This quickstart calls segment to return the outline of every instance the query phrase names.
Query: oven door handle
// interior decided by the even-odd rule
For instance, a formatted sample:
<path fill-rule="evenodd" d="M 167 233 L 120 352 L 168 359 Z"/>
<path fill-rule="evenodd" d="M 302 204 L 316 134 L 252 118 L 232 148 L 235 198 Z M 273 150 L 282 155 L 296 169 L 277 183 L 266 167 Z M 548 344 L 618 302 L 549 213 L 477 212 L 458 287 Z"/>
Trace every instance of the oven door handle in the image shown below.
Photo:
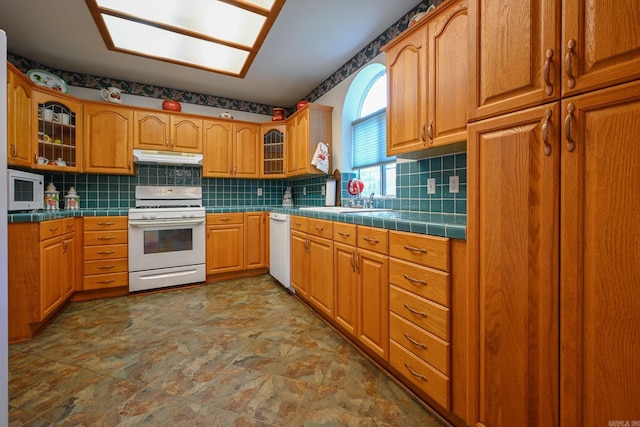
<path fill-rule="evenodd" d="M 129 220 L 129 227 L 146 228 L 162 226 L 175 226 L 198 225 L 206 223 L 204 218 L 198 218 L 200 219 L 186 220 L 171 220 L 161 221 L 163 220 L 155 221 L 141 221 Z"/>

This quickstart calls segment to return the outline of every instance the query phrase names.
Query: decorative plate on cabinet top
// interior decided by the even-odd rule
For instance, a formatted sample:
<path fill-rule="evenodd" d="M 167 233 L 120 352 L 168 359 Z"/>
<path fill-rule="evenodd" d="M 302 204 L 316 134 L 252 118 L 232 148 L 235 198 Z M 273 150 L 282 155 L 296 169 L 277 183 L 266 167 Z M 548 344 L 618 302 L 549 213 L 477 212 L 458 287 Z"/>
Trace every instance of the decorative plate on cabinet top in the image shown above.
<path fill-rule="evenodd" d="M 58 91 L 62 93 L 68 93 L 68 87 L 65 81 L 59 77 L 47 71 L 39 69 L 32 69 L 27 72 L 27 76 L 37 85 L 49 88 Z"/>

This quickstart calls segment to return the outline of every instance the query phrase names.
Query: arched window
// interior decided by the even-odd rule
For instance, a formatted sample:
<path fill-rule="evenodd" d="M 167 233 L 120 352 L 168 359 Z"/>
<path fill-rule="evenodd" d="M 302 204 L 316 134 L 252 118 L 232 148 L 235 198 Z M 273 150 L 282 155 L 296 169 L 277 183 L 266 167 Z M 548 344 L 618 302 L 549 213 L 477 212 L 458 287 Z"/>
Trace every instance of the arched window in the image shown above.
<path fill-rule="evenodd" d="M 360 179 L 365 183 L 365 194 L 373 193 L 384 196 L 396 196 L 396 166 L 395 157 L 386 157 L 386 123 L 387 85 L 386 70 L 382 70 L 373 76 L 364 90 L 359 105 L 359 112 L 356 119 L 352 123 L 352 149 L 353 157 L 352 168 L 357 171 Z"/>

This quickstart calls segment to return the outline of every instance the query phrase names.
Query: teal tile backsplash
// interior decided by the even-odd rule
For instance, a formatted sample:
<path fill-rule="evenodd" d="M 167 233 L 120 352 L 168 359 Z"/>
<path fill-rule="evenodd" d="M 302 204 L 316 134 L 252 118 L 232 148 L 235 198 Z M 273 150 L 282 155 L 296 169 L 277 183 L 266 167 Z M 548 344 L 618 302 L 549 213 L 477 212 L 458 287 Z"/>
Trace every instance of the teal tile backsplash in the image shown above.
<path fill-rule="evenodd" d="M 191 166 L 137 165 L 135 176 L 99 175 L 68 173 L 45 173 L 45 181 L 54 183 L 63 196 L 73 185 L 81 197 L 80 208 L 105 209 L 126 209 L 135 205 L 135 186 L 140 185 L 158 185 L 203 186 L 203 203 L 207 207 L 246 206 L 267 206 L 280 205 L 285 188 L 291 185 L 295 206 L 320 206 L 325 204 L 325 196 L 321 194 L 327 178 L 323 176 L 291 180 L 216 178 L 202 178 L 201 168 Z M 376 206 L 402 211 L 436 213 L 467 214 L 467 159 L 466 152 L 397 164 L 396 198 L 376 199 Z M 342 201 L 352 197 L 347 190 L 348 180 L 356 177 L 356 173 L 342 173 L 340 193 Z M 449 177 L 453 175 L 459 176 L 459 193 L 449 193 Z M 427 178 L 436 178 L 436 194 L 427 194 Z M 263 195 L 258 196 L 259 187 Z"/>

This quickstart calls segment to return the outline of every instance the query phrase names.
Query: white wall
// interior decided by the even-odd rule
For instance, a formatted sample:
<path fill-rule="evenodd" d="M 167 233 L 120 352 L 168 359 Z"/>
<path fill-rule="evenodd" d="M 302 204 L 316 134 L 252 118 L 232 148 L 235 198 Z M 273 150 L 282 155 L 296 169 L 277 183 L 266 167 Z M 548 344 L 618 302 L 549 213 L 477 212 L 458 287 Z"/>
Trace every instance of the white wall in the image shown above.
<path fill-rule="evenodd" d="M 7 110 L 6 75 L 6 34 L 0 29 L 0 76 L 0 96 L 0 160 L 0 190 L 0 237 L 0 283 L 0 425 L 8 425 L 8 299 L 7 249 L 7 200 L 6 196 L 7 182 L 6 165 L 7 153 Z"/>

